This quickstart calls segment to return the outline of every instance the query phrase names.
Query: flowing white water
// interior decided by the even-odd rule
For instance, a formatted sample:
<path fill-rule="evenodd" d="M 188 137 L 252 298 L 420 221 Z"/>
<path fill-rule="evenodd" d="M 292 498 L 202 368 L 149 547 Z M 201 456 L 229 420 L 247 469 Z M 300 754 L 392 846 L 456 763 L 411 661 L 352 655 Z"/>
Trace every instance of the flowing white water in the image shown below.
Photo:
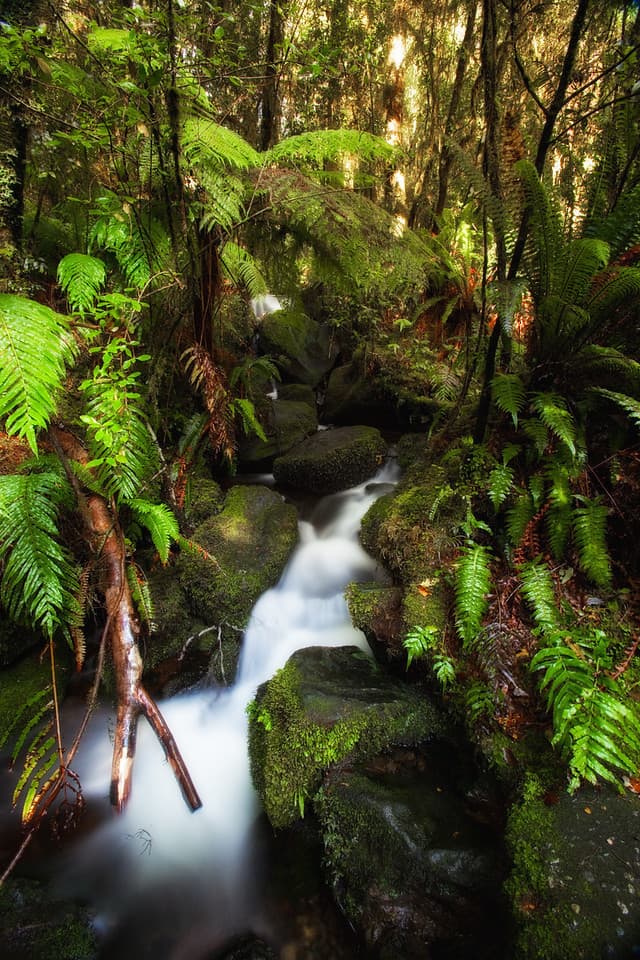
<path fill-rule="evenodd" d="M 188 811 L 160 747 L 146 723 L 141 722 L 136 756 L 132 796 L 126 812 L 118 818 L 104 808 L 102 824 L 76 844 L 64 870 L 64 891 L 83 895 L 98 910 L 98 927 L 106 932 L 124 924 L 132 913 L 151 912 L 155 921 L 170 924 L 174 947 L 163 955 L 190 960 L 205 955 L 201 948 L 244 928 L 252 909 L 252 893 L 259 899 L 258 864 L 252 850 L 252 834 L 260 810 L 249 775 L 246 708 L 259 685 L 273 675 L 296 649 L 315 645 L 332 646 L 355 644 L 368 651 L 365 637 L 351 625 L 342 591 L 349 581 L 374 579 L 380 572 L 356 540 L 361 519 L 371 504 L 397 480 L 397 467 L 388 464 L 369 482 L 318 502 L 310 521 L 300 521 L 300 541 L 278 585 L 258 599 L 245 633 L 236 684 L 224 690 L 209 689 L 173 698 L 161 705 L 203 801 L 203 808 L 193 814 Z M 112 718 L 103 713 L 94 719 L 77 766 L 85 794 L 94 805 L 105 804 L 110 774 L 111 748 L 108 733 Z"/>

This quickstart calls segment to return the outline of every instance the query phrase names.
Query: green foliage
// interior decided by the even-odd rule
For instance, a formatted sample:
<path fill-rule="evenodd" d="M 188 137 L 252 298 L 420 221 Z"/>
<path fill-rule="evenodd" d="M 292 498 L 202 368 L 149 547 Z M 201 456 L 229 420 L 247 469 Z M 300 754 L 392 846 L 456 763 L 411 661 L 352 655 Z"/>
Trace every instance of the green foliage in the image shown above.
<path fill-rule="evenodd" d="M 134 351 L 136 343 L 114 336 L 104 350 L 99 347 L 91 348 L 95 352 L 102 352 L 101 363 L 94 368 L 92 377 L 83 381 L 79 387 L 87 398 L 86 412 L 80 418 L 87 428 L 90 458 L 89 467 L 94 468 L 104 494 L 128 501 L 136 498 L 155 465 L 155 453 L 148 430 L 141 395 L 136 385 L 141 372 L 135 369 L 136 365 L 149 359 L 147 355 L 136 355 Z"/>
<path fill-rule="evenodd" d="M 237 133 L 210 120 L 202 117 L 190 117 L 185 120 L 182 130 L 182 148 L 187 162 L 195 166 L 200 166 L 221 170 L 226 168 L 238 170 L 245 170 L 261 165 L 261 156 L 252 146 Z"/>
<path fill-rule="evenodd" d="M 427 652 L 432 651 L 437 643 L 439 632 L 437 627 L 429 625 L 430 626 L 417 626 L 410 630 L 403 641 L 403 645 L 407 653 L 407 669 L 414 659 L 418 659 L 425 655 Z"/>
<path fill-rule="evenodd" d="M 307 132 L 290 137 L 278 143 L 263 155 L 264 164 L 291 165 L 298 166 L 308 164 L 321 168 L 328 161 L 335 161 L 346 155 L 354 156 L 364 161 L 382 160 L 390 163 L 398 151 L 383 139 L 363 131 L 344 129 Z"/>
<path fill-rule="evenodd" d="M 575 509 L 573 515 L 573 537 L 578 553 L 580 565 L 583 570 L 596 586 L 605 589 L 611 586 L 612 575 L 609 554 L 606 542 L 606 530 L 608 511 L 606 507 L 596 500 L 590 500 L 581 497 L 582 505 Z"/>
<path fill-rule="evenodd" d="M 225 273 L 236 285 L 244 287 L 251 298 L 256 298 L 268 293 L 268 287 L 255 258 L 244 248 L 231 241 L 227 241 L 222 250 L 220 256 Z"/>
<path fill-rule="evenodd" d="M 560 395 L 549 393 L 535 393 L 532 397 L 532 405 L 544 425 L 559 439 L 566 445 L 572 455 L 576 454 L 576 435 L 575 424 L 572 417 L 567 408 L 565 400 Z"/>
<path fill-rule="evenodd" d="M 67 549 L 58 542 L 58 510 L 69 497 L 69 488 L 59 475 L 51 472 L 35 473 L 25 475 L 12 475 L 0 476 L 0 561 L 4 561 L 2 576 L 2 602 L 11 618 L 42 630 L 50 640 L 58 629 L 66 629 L 77 617 L 78 572 Z"/>
<path fill-rule="evenodd" d="M 593 388 L 593 392 L 610 400 L 616 404 L 624 410 L 632 420 L 637 427 L 640 428 L 640 401 L 619 392 L 600 388 Z"/>
<path fill-rule="evenodd" d="M 520 585 L 521 593 L 529 604 L 536 625 L 542 630 L 547 631 L 556 626 L 558 621 L 558 612 L 553 582 L 549 568 L 541 559 L 535 559 L 524 563 L 519 567 Z"/>
<path fill-rule="evenodd" d="M 21 771 L 14 788 L 12 798 L 12 807 L 16 806 L 21 796 L 24 795 L 21 817 L 23 823 L 28 822 L 35 802 L 49 772 L 57 763 L 59 758 L 57 741 L 53 733 L 53 721 L 54 701 L 52 697 L 52 686 L 48 685 L 31 696 L 18 710 L 12 722 L 5 731 L 0 731 L 0 749 L 15 736 L 15 741 L 12 746 L 11 759 L 12 766 L 16 764 L 26 747 Z"/>
<path fill-rule="evenodd" d="M 127 563 L 126 568 L 126 574 L 133 601 L 140 620 L 151 630 L 155 627 L 154 603 L 148 581 L 140 572 L 137 566 L 132 563 Z"/>
<path fill-rule="evenodd" d="M 491 384 L 493 400 L 497 407 L 511 416 L 515 427 L 518 427 L 518 416 L 524 407 L 526 400 L 526 392 L 525 387 L 520 377 L 514 374 L 497 374 L 493 379 Z"/>
<path fill-rule="evenodd" d="M 163 504 L 153 503 L 145 499 L 135 498 L 128 501 L 127 505 L 131 510 L 135 520 L 149 531 L 155 547 L 163 564 L 167 562 L 170 548 L 177 540 L 179 536 L 179 529 L 177 520 L 171 510 Z"/>
<path fill-rule="evenodd" d="M 61 389 L 65 373 L 65 367 L 74 357 L 75 349 L 66 318 L 47 307 L 25 298 L 9 294 L 0 294 L 0 417 L 5 417 L 5 430 L 11 435 L 17 435 L 27 440 L 33 452 L 37 454 L 36 432 L 47 427 L 56 409 L 56 399 Z"/>
<path fill-rule="evenodd" d="M 104 284 L 106 277 L 106 267 L 102 261 L 89 255 L 77 253 L 71 253 L 64 257 L 58 264 L 57 277 L 60 285 L 66 294 L 72 309 L 80 311 L 90 310 L 94 305 L 100 289 Z"/>
<path fill-rule="evenodd" d="M 144 290 L 152 281 L 156 275 L 166 270 L 169 259 L 170 241 L 167 230 L 162 223 L 147 211 L 137 211 L 132 201 L 120 199 L 114 192 L 106 191 L 95 199 L 95 218 L 90 235 L 91 244 L 99 249 L 112 253 L 127 284 L 137 290 Z"/>
<path fill-rule="evenodd" d="M 493 692 L 487 684 L 475 679 L 466 688 L 464 692 L 464 699 L 466 715 L 470 724 L 473 725 L 484 717 L 491 717 L 495 710 L 495 700 Z"/>
<path fill-rule="evenodd" d="M 481 628 L 482 621 L 488 606 L 488 595 L 491 583 L 491 556 L 487 547 L 473 543 L 469 543 L 463 547 L 456 567 L 455 586 L 455 603 L 456 627 L 463 644 L 467 646 L 473 644 Z"/>
<path fill-rule="evenodd" d="M 231 402 L 229 406 L 231 411 L 238 415 L 245 433 L 254 433 L 262 442 L 267 442 L 267 437 L 261 424 L 257 418 L 253 402 L 247 398 L 236 397 Z"/>
<path fill-rule="evenodd" d="M 552 631 L 545 636 L 545 644 L 532 659 L 531 668 L 535 671 L 544 671 L 540 684 L 547 697 L 547 704 L 552 713 L 554 733 L 553 741 L 567 756 L 571 775 L 570 789 L 576 789 L 583 778 L 594 784 L 600 778 L 615 784 L 620 773 L 635 774 L 640 760 L 640 714 L 636 702 L 628 699 L 622 686 L 607 674 L 612 664 L 606 636 L 602 630 L 584 632 L 574 631 Z"/>

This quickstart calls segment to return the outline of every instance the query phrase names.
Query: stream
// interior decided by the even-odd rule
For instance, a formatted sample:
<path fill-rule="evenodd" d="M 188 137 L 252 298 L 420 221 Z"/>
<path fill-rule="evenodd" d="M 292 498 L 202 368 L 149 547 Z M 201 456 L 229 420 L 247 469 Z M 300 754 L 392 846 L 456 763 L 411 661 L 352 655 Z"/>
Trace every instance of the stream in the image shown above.
<path fill-rule="evenodd" d="M 273 891 L 274 839 L 253 790 L 249 771 L 246 709 L 258 686 L 272 676 L 295 650 L 305 647 L 355 645 L 370 653 L 364 634 L 352 627 L 342 592 L 349 581 L 374 579 L 382 574 L 357 541 L 361 519 L 372 503 L 398 480 L 397 466 L 389 462 L 367 483 L 317 501 L 308 518 L 299 520 L 299 542 L 277 586 L 259 597 L 245 632 L 236 681 L 232 687 L 203 689 L 174 697 L 160 705 L 204 803 L 197 813 L 189 813 L 160 747 L 146 722 L 140 722 L 132 795 L 124 815 L 114 816 L 108 804 L 113 716 L 103 709 L 93 717 L 76 764 L 87 802 L 89 828 L 85 827 L 55 869 L 59 892 L 86 900 L 96 915 L 95 925 L 102 942 L 100 958 L 155 957 L 189 960 L 217 956 L 217 950 L 232 938 L 250 931 L 277 945 L 284 957 L 288 933 L 275 929 L 279 922 L 267 904 Z"/>

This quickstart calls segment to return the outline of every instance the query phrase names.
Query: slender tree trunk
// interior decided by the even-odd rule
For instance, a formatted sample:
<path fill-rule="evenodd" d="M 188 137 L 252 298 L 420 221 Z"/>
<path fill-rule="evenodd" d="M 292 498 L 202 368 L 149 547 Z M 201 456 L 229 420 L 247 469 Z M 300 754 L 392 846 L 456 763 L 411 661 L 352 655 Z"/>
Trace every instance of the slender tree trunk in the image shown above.
<path fill-rule="evenodd" d="M 266 57 L 265 80 L 262 90 L 260 144 L 262 151 L 266 150 L 275 143 L 280 117 L 280 111 L 278 87 L 279 83 L 279 73 L 276 61 L 278 50 L 281 49 L 284 36 L 283 3 L 278 0 L 270 0 L 269 29 L 267 41 Z"/>

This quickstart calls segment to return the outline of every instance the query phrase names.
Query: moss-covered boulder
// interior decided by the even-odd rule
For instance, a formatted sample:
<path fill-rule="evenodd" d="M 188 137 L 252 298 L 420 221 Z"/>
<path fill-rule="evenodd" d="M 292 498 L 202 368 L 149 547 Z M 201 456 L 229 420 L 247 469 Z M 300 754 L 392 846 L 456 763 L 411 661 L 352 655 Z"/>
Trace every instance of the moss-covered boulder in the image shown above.
<path fill-rule="evenodd" d="M 297 515 L 294 506 L 285 503 L 281 496 L 269 488 L 260 485 L 244 486 L 231 487 L 226 496 L 222 509 L 199 525 L 192 534 L 193 549 L 183 549 L 175 568 L 178 582 L 186 597 L 191 617 L 207 626 L 207 631 L 197 640 L 217 655 L 213 671 L 216 678 L 228 684 L 233 678 L 238 656 L 241 633 L 247 622 L 252 608 L 259 596 L 277 583 L 297 539 Z"/>
<path fill-rule="evenodd" d="M 216 481 L 207 477 L 195 477 L 190 479 L 187 488 L 184 509 L 184 516 L 189 529 L 193 529 L 213 514 L 217 513 L 222 507 L 224 499 L 224 492 Z"/>
<path fill-rule="evenodd" d="M 374 582 L 354 583 L 348 585 L 345 595 L 352 624 L 363 632 L 376 654 L 384 652 L 384 657 L 388 660 L 396 660 L 405 656 L 401 641 L 405 626 L 402 615 L 402 590 L 398 587 L 389 586 Z"/>
<path fill-rule="evenodd" d="M 496 956 L 501 927 L 499 903 L 504 864 L 499 837 L 497 809 L 492 789 L 477 773 L 473 781 L 453 743 L 436 743 L 421 750 L 395 750 L 390 756 L 330 772 L 315 805 L 324 841 L 326 866 L 329 880 L 345 912 L 377 957 L 421 960 L 432 955 L 461 958 L 479 956 L 478 944 L 482 944 L 483 956 Z M 457 764 L 451 764 L 451 751 L 456 751 Z"/>
<path fill-rule="evenodd" d="M 505 887 L 513 905 L 517 933 L 512 955 L 522 960 L 590 960 L 603 957 L 622 960 L 640 955 L 640 850 L 637 839 L 640 834 L 640 801 L 635 795 L 621 795 L 608 788 L 584 788 L 572 795 L 548 791 L 534 774 L 527 778 L 521 801 L 512 808 L 506 832 L 514 867 Z"/>
<path fill-rule="evenodd" d="M 98 954 L 96 941 L 87 911 L 72 903 L 59 900 L 52 896 L 45 886 L 34 880 L 12 879 L 0 888 L 0 955 L 7 960 L 93 960 Z"/>
<path fill-rule="evenodd" d="M 300 312 L 282 309 L 265 317 L 260 326 L 260 344 L 265 353 L 269 354 L 285 378 L 314 387 L 318 385 L 333 366 L 336 358 L 336 351 L 329 327 L 309 318 Z"/>
<path fill-rule="evenodd" d="M 420 691 L 390 679 L 371 658 L 355 647 L 326 648 L 311 647 L 296 652 L 271 680 L 261 686 L 251 707 L 250 752 L 252 775 L 270 821 L 277 828 L 288 826 L 304 813 L 305 804 L 313 799 L 328 768 L 342 761 L 374 756 L 397 744 L 413 744 L 436 736 L 443 730 L 440 715 Z"/>
<path fill-rule="evenodd" d="M 245 465 L 262 464 L 272 461 L 274 457 L 282 455 L 309 436 L 316 432 L 318 424 L 315 402 L 309 403 L 305 400 L 287 399 L 275 399 L 261 410 L 262 425 L 267 438 L 263 440 L 256 435 L 247 436 L 240 442 L 238 454 L 241 463 Z"/>
<path fill-rule="evenodd" d="M 17 718 L 21 709 L 38 693 L 51 686 L 51 668 L 48 656 L 43 659 L 35 652 L 0 671 L 0 738 Z M 71 657 L 69 649 L 62 643 L 56 647 L 57 652 L 56 663 L 56 677 L 59 698 L 63 695 L 71 670 Z M 31 716 L 26 711 L 23 722 L 17 727 L 18 734 Z M 34 706 L 31 715 L 35 713 L 45 700 Z"/>
<path fill-rule="evenodd" d="M 386 444 L 378 430 L 365 426 L 356 426 L 323 431 L 299 444 L 286 454 L 274 460 L 273 471 L 277 482 L 286 485 L 319 494 L 335 492 L 363 482 L 374 473 L 383 460 L 386 452 Z"/>

